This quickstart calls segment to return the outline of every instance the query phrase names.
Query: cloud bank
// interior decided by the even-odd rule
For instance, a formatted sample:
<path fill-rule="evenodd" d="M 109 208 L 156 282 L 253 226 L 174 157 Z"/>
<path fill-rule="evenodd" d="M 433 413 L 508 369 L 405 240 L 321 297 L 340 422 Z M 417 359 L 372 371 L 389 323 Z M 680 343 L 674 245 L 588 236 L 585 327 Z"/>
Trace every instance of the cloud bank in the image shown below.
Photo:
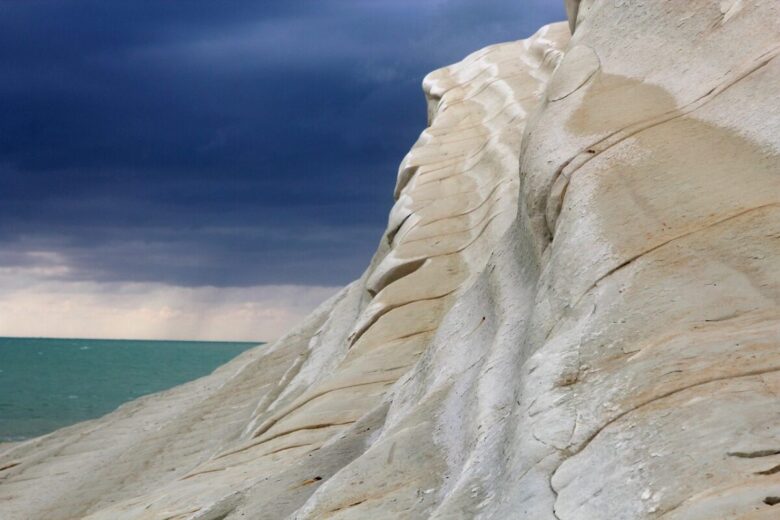
<path fill-rule="evenodd" d="M 52 305 L 67 287 L 81 287 L 90 294 L 102 294 L 115 287 L 169 288 L 180 296 L 194 288 L 206 307 L 206 298 L 221 299 L 214 287 L 233 295 L 265 286 L 338 287 L 357 277 L 368 262 L 386 222 L 397 166 L 425 123 L 425 107 L 420 85 L 423 75 L 490 43 L 525 37 L 544 23 L 565 18 L 562 2 L 503 0 L 292 0 L 159 1 L 107 2 L 100 0 L 8 0 L 0 11 L 0 269 L 25 269 L 28 277 L 41 266 L 40 252 L 57 255 L 61 270 L 47 277 Z M 3 297 L 18 318 L 24 301 L 12 302 Z M 16 331 L 0 326 L 0 335 Z"/>
<path fill-rule="evenodd" d="M 177 287 L 154 283 L 107 283 L 60 281 L 52 278 L 57 272 L 18 268 L 0 268 L 0 331 L 6 336 L 38 337 L 153 339 L 187 339 L 229 341 L 270 341 L 283 334 L 323 301 L 335 293 L 338 288 L 317 286 L 271 285 L 236 288 L 199 287 Z"/>

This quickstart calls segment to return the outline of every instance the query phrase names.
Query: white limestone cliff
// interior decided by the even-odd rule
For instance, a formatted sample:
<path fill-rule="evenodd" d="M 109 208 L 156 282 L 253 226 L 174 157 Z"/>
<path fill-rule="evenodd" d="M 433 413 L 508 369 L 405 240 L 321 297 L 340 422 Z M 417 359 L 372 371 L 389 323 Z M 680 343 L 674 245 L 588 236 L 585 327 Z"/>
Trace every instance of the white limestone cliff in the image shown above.
<path fill-rule="evenodd" d="M 366 274 L 320 308 L 305 323 L 272 346 L 251 350 L 204 379 L 127 404 L 109 415 L 0 451 L 0 519 L 395 519 L 399 518 L 577 520 L 780 519 L 780 101 L 780 11 L 777 1 L 566 1 L 571 22 L 547 26 L 527 40 L 489 47 L 425 78 L 430 123 L 401 165 L 387 232 Z"/>

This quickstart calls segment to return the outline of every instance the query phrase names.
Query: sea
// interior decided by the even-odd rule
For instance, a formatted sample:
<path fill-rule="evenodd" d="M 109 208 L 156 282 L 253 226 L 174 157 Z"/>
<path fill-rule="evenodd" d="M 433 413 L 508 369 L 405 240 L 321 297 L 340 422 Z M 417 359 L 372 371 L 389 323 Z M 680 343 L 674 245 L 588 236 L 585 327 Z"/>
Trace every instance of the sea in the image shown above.
<path fill-rule="evenodd" d="M 104 415 L 126 402 L 142 396 L 170 388 L 206 375 L 244 351 L 262 343 L 123 340 L 8 338 L 0 338 L 0 443 L 18 441 L 48 433 L 65 426 Z"/>

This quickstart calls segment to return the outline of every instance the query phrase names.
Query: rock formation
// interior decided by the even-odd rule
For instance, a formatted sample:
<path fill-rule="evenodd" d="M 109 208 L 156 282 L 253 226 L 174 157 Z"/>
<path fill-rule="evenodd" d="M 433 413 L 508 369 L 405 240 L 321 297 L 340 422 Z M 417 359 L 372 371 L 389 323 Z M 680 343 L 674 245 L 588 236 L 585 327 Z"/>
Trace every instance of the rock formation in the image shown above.
<path fill-rule="evenodd" d="M 10 447 L 0 454 L 0 516 L 3 520 L 120 519 L 435 519 L 630 520 L 780 519 L 780 101 L 780 6 L 775 0 L 567 1 L 569 21 L 545 27 L 528 40 L 489 47 L 425 78 L 430 124 L 401 165 L 389 227 L 366 274 L 321 307 L 305 323 L 273 345 L 249 351 L 204 379 L 127 404 L 108 416 Z"/>

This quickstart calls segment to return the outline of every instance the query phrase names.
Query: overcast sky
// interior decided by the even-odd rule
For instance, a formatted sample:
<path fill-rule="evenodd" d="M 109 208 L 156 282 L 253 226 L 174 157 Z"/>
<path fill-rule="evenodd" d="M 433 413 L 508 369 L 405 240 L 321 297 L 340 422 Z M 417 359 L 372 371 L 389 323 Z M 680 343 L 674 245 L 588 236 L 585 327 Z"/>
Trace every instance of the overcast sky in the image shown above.
<path fill-rule="evenodd" d="M 425 108 L 420 86 L 424 74 L 489 44 L 528 36 L 542 24 L 564 19 L 563 0 L 175 0 L 4 0 L 0 8 L 0 335 L 115 337 L 160 337 L 262 340 L 274 338 L 329 294 L 360 275 L 375 248 L 386 222 L 398 163 L 425 125 Z"/>

